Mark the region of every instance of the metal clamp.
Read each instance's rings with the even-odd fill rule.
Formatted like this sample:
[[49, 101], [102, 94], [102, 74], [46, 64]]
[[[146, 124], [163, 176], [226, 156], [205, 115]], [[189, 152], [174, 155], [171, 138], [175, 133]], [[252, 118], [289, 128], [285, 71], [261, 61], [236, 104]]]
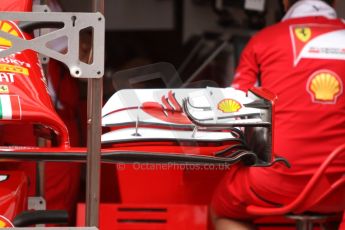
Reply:
[[[7, 20], [33, 22], [59, 22], [65, 24], [62, 28], [29, 40], [22, 39], [0, 30], [0, 36], [12, 42], [12, 46], [0, 52], [0, 57], [5, 57], [9, 55], [26, 49], [30, 49], [39, 53], [55, 59], [62, 62], [67, 65], [73, 77], [80, 78], [101, 78], [104, 73], [104, 65], [105, 23], [104, 16], [100, 13], [62, 13], [52, 12], [48, 14], [43, 12], [22, 12], [18, 13], [8, 12], [1, 12], [0, 16], [0, 20]], [[80, 31], [89, 28], [93, 29], [93, 63], [88, 64], [79, 60], [79, 41]], [[68, 51], [64, 54], [56, 51], [47, 47], [47, 43], [63, 37], [67, 38], [68, 42]]]

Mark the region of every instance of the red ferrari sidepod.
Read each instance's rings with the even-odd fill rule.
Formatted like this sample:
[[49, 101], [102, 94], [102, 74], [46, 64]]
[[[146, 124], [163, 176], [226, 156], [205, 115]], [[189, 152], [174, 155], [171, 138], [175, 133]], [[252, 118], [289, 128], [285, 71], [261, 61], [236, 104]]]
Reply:
[[[57, 133], [59, 146], [69, 146], [68, 132], [66, 126], [58, 116], [55, 111], [51, 101], [43, 71], [36, 52], [29, 50], [25, 50], [0, 59], [0, 122], [3, 124], [40, 124], [48, 127], [52, 129]], [[0, 22], [0, 30], [8, 33], [14, 36], [24, 39], [30, 39], [30, 37], [22, 32], [14, 22], [4, 20]], [[12, 45], [10, 41], [0, 37], [0, 51], [6, 49]]]

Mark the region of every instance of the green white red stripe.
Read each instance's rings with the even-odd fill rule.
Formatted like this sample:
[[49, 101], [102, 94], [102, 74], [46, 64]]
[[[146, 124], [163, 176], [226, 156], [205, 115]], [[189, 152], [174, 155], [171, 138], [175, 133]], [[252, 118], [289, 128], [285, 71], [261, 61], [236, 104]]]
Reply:
[[5, 120], [17, 120], [21, 119], [21, 109], [19, 96], [15, 95], [0, 95], [0, 119]]

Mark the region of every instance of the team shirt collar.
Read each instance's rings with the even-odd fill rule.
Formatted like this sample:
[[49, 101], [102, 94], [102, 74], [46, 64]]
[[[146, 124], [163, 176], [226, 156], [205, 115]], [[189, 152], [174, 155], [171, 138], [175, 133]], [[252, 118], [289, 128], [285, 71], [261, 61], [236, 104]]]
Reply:
[[335, 10], [330, 6], [326, 3], [320, 0], [300, 0], [291, 7], [286, 14], [282, 20], [287, 20], [287, 19], [304, 17], [313, 16], [322, 16], [330, 19], [334, 19], [337, 18], [337, 14]]

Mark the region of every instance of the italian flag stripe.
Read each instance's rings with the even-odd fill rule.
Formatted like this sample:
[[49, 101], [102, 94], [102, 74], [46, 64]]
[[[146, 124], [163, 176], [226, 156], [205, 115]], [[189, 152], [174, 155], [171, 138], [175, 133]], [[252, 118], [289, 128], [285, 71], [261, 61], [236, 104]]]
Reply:
[[21, 110], [19, 96], [15, 95], [0, 95], [0, 119], [7, 120], [17, 120], [21, 119]]

